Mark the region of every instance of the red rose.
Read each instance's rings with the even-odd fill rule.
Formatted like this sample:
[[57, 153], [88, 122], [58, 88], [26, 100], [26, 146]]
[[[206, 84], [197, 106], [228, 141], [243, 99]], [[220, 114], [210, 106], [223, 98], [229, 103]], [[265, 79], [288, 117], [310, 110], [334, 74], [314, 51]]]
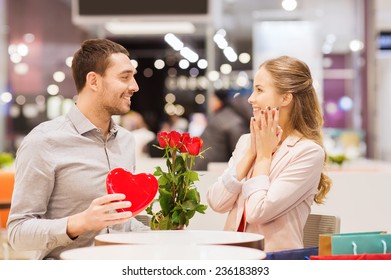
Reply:
[[181, 142], [182, 144], [180, 148], [180, 151], [185, 153], [187, 152], [187, 148], [185, 144], [187, 140], [188, 139], [190, 138], [190, 134], [188, 132], [184, 132], [183, 134], [182, 132], [181, 138]]
[[189, 138], [185, 140], [184, 145], [186, 146], [187, 152], [191, 155], [196, 156], [201, 152], [203, 144], [203, 140], [201, 138], [197, 137], [192, 137], [194, 138]]
[[159, 146], [163, 148], [165, 148], [167, 145], [169, 141], [169, 137], [167, 132], [159, 132], [158, 134], [158, 138]]
[[181, 144], [181, 134], [179, 132], [175, 131], [171, 131], [168, 135], [169, 139], [169, 146], [172, 148], [180, 148]]

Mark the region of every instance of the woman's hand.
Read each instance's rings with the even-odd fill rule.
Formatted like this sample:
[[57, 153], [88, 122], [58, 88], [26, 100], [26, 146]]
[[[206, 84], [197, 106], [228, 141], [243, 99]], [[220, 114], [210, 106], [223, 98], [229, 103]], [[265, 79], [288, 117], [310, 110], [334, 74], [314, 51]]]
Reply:
[[256, 122], [254, 117], [252, 117], [250, 121], [251, 145], [250, 143], [250, 145], [243, 157], [238, 164], [236, 170], [237, 178], [239, 181], [246, 177], [256, 157], [256, 141], [254, 128], [255, 122]]
[[75, 238], [84, 232], [93, 231], [98, 231], [108, 226], [111, 226], [117, 224], [122, 224], [132, 217], [132, 212], [127, 211], [123, 212], [115, 212], [116, 209], [131, 207], [130, 201], [121, 201], [126, 198], [124, 194], [108, 194], [93, 200], [88, 208], [84, 211], [78, 214], [68, 217], [67, 233], [70, 238]]
[[262, 174], [265, 175], [269, 175], [272, 155], [276, 149], [281, 139], [282, 135], [282, 130], [278, 123], [279, 121], [279, 109], [267, 107], [267, 110], [262, 110], [259, 117], [253, 126], [255, 138], [256, 156], [253, 176]]
[[279, 110], [276, 108], [271, 109], [269, 106], [267, 109], [261, 111], [260, 117], [258, 121], [256, 126], [254, 127], [255, 131], [256, 145], [256, 151], [257, 159], [267, 158], [271, 158], [272, 154], [277, 147], [281, 139], [282, 134], [282, 130], [279, 126]]

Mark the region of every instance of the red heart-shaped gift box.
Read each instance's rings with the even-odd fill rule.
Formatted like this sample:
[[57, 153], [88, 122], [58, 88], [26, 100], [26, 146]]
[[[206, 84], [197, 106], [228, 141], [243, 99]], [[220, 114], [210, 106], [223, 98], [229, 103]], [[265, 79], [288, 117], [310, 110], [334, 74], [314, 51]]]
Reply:
[[126, 198], [124, 200], [132, 202], [132, 205], [128, 208], [116, 209], [120, 212], [127, 211], [131, 211], [134, 216], [144, 210], [152, 202], [156, 195], [158, 188], [158, 182], [156, 178], [152, 174], [144, 173], [137, 174], [133, 174], [129, 171], [123, 168], [115, 168], [109, 172], [106, 178], [106, 187], [109, 194], [117, 193], [121, 193], [125, 194]]

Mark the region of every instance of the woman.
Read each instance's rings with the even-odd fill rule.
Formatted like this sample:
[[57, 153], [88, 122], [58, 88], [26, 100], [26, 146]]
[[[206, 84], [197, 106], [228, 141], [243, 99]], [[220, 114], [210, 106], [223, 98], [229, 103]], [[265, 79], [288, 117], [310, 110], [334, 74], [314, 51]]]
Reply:
[[250, 134], [245, 134], [240, 138], [224, 172], [208, 191], [208, 202], [212, 209], [222, 213], [229, 212], [224, 230], [250, 232], [262, 234], [265, 238], [265, 251], [269, 252], [303, 248], [303, 229], [311, 210], [312, 202], [322, 203], [331, 185], [331, 180], [322, 171], [326, 158], [323, 146], [321, 129], [323, 121], [319, 104], [308, 65], [299, 60], [286, 55], [264, 62], [255, 74], [253, 92], [248, 100], [253, 109], [253, 116], [250, 122]]

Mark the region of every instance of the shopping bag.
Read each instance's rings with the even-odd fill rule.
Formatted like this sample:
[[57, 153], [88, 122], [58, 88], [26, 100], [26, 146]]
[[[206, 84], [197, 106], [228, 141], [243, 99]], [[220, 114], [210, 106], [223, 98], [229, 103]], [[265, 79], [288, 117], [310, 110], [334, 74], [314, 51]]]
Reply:
[[315, 256], [317, 255], [310, 256], [310, 260], [391, 260], [391, 254], [359, 254], [357, 255], [347, 255], [327, 256]]
[[311, 255], [318, 255], [318, 248], [317, 246], [315, 247], [310, 247], [299, 249], [287, 250], [275, 252], [268, 252], [266, 258], [266, 260], [309, 260]]
[[[376, 241], [381, 243], [377, 244], [375, 240], [371, 237], [375, 236], [384, 235], [388, 235], [386, 231], [373, 231], [371, 232], [354, 232], [350, 233], [330, 234], [323, 234], [319, 235], [319, 256], [328, 256], [338, 254], [354, 254], [354, 249], [356, 249], [356, 254], [363, 253], [365, 249], [366, 251], [368, 246], [363, 245], [362, 243], [365, 243], [365, 240], [371, 240], [371, 244], [376, 243], [375, 248], [379, 247], [376, 245], [382, 246], [383, 250], [373, 253], [383, 253], [384, 249], [383, 243], [380, 238]], [[357, 252], [358, 246], [358, 240], [360, 244], [360, 248]], [[387, 249], [391, 250], [391, 245], [390, 243]], [[389, 240], [390, 236], [385, 239]], [[355, 238], [356, 242], [352, 243]], [[363, 240], [366, 236], [367, 238]]]

